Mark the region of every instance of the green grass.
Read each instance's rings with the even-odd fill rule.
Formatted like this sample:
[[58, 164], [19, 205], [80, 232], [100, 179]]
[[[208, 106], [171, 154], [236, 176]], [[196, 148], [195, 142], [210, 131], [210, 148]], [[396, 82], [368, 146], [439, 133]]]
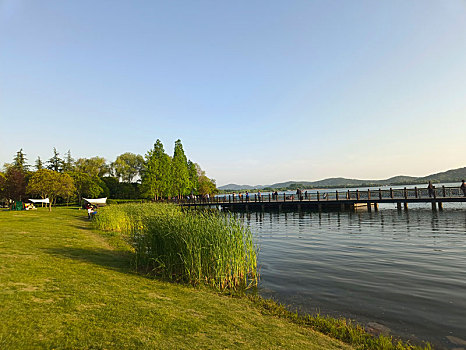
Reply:
[[135, 265], [138, 269], [150, 272], [165, 279], [175, 281], [193, 284], [205, 283], [219, 290], [244, 290], [252, 286], [257, 286], [258, 279], [256, 249], [253, 243], [252, 233], [238, 221], [232, 217], [211, 211], [182, 211], [178, 206], [167, 204], [132, 204], [114, 205], [101, 209], [95, 219], [95, 226], [100, 229], [109, 231], [124, 232], [135, 251]]
[[220, 295], [204, 287], [195, 288], [153, 279], [134, 273], [130, 263], [133, 252], [118, 235], [106, 235], [92, 230], [85, 210], [56, 208], [50, 213], [44, 210], [17, 212], [0, 212], [0, 349], [199, 349], [349, 349], [350, 347], [314, 331], [308, 327], [268, 311], [253, 300]]

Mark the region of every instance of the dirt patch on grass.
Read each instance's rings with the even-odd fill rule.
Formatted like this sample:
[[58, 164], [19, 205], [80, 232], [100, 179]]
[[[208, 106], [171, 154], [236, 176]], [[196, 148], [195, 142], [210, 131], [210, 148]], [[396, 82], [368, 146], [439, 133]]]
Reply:
[[51, 298], [47, 299], [38, 298], [33, 296], [31, 299], [33, 302], [39, 303], [43, 303], [48, 304], [56, 302], [57, 301]]

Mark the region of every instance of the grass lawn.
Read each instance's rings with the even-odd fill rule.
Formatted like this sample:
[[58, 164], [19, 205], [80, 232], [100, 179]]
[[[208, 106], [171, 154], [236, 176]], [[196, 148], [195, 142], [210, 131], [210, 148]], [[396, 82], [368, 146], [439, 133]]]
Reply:
[[50, 212], [41, 208], [36, 211], [0, 212], [0, 349], [28, 349], [32, 348], [61, 349], [117, 349], [126, 348], [157, 349], [223, 349], [240, 348], [263, 349], [351, 349], [347, 345], [285, 319], [263, 314], [258, 306], [246, 298], [236, 298], [220, 295], [205, 288], [196, 288], [163, 282], [134, 273], [130, 266], [130, 253], [124, 242], [117, 236], [109, 236], [92, 230], [85, 211], [67, 208], [55, 208]]

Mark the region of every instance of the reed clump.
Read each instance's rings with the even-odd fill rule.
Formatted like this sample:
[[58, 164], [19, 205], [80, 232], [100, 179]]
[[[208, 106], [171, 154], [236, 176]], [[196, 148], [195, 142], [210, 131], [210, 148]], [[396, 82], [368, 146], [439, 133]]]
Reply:
[[257, 264], [257, 253], [250, 230], [234, 218], [215, 212], [185, 211], [174, 205], [145, 203], [147, 204], [133, 204], [113, 205], [102, 209], [96, 217], [95, 225], [102, 230], [126, 233], [135, 251], [135, 264], [138, 270], [148, 271], [169, 280], [193, 284], [205, 283], [219, 290], [227, 289], [240, 291], [256, 285], [258, 281]]

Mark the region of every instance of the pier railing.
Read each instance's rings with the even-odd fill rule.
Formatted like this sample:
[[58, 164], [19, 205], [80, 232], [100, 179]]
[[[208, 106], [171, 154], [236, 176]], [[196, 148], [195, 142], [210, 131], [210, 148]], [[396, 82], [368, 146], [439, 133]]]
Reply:
[[417, 199], [426, 201], [431, 200], [451, 198], [464, 198], [465, 196], [460, 187], [448, 187], [442, 186], [437, 187], [430, 191], [426, 188], [401, 188], [378, 189], [335, 191], [318, 191], [308, 192], [304, 191], [299, 194], [280, 193], [276, 195], [272, 193], [267, 193], [233, 194], [219, 195], [212, 197], [194, 197], [183, 199], [177, 199], [176, 203], [193, 204], [214, 204], [237, 203], [286, 202], [312, 201], [314, 202], [325, 201], [356, 201], [367, 202], [372, 201], [376, 202], [385, 200], [390, 201], [397, 201]]

